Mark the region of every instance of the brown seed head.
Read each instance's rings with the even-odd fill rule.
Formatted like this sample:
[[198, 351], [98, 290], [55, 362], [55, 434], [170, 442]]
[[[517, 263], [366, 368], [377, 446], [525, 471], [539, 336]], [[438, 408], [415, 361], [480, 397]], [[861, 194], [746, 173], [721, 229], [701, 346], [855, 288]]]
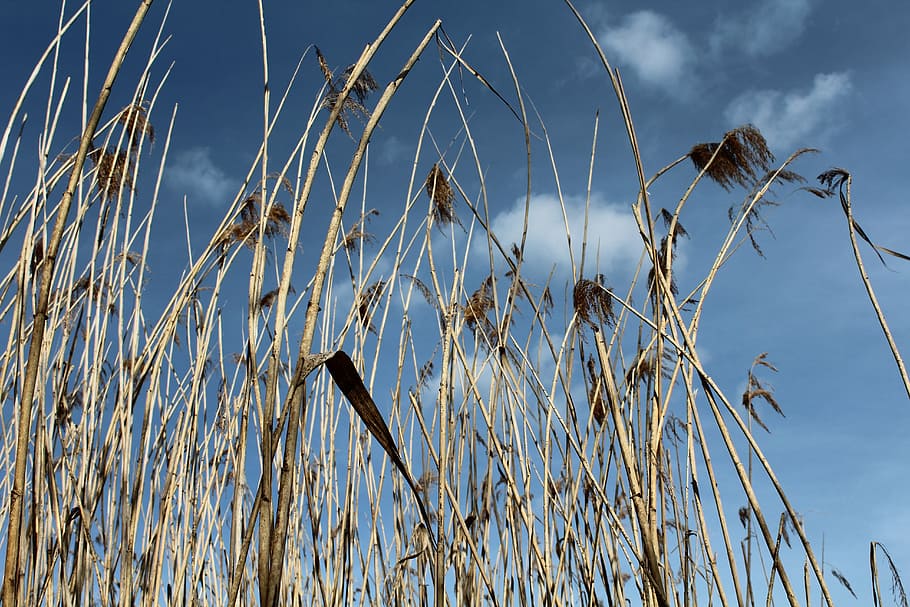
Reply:
[[429, 173], [425, 182], [425, 188], [432, 202], [431, 214], [434, 221], [441, 225], [447, 225], [456, 220], [454, 209], [454, 205], [455, 195], [444, 174], [437, 164], [434, 164]]
[[704, 170], [707, 176], [727, 190], [731, 189], [736, 185], [747, 187], [756, 180], [758, 176], [768, 170], [774, 158], [768, 147], [765, 139], [757, 128], [751, 125], [746, 125], [725, 133], [722, 142], [703, 143], [695, 145], [688, 153], [698, 171]]

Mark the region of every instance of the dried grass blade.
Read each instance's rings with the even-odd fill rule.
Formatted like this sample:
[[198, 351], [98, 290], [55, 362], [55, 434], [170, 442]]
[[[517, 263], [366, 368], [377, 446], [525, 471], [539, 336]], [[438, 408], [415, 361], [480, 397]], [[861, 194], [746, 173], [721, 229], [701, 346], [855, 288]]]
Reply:
[[420, 513], [431, 539], [435, 545], [430, 517], [414, 480], [399, 452], [396, 444], [382, 416], [351, 359], [345, 352], [339, 350], [324, 362], [335, 382], [349, 401], [370, 432], [387, 453], [410, 487], [417, 502]]
[[877, 542], [872, 542], [870, 546], [870, 560], [871, 574], [873, 586], [873, 594], [874, 604], [877, 607], [884, 604], [880, 595], [880, 588], [876, 554], [876, 548], [880, 549], [885, 556], [887, 560], [892, 579], [892, 594], [894, 601], [902, 607], [908, 607], [908, 599], [898, 571], [890, 555], [883, 545]]
[[882, 246], [873, 244], [873, 247], [877, 250], [898, 258], [910, 261], [910, 256], [904, 254]]
[[460, 53], [455, 50], [454, 46], [450, 46], [440, 41], [438, 46], [446, 52], [465, 68], [501, 101], [504, 103], [520, 123], [524, 124], [520, 115], [513, 107], [490, 83], [481, 73], [464, 60]]
[[836, 569], [832, 568], [831, 572], [833, 577], [855, 598], [858, 598], [852, 587], [846, 577]]
[[910, 378], [902, 357], [880, 306], [865, 268], [856, 238], [857, 234], [875, 248], [876, 253], [884, 265], [884, 261], [876, 246], [860, 229], [852, 214], [851, 195], [852, 176], [845, 169], [833, 168], [819, 175], [817, 179], [831, 194], [837, 189], [848, 226], [849, 237], [858, 269], [869, 299], [872, 305], [896, 363], [907, 394], [910, 396]]

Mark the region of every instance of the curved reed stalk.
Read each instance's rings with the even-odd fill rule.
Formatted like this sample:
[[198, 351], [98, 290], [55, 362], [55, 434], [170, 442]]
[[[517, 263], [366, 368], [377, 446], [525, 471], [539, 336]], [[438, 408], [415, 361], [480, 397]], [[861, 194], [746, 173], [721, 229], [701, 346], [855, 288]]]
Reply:
[[857, 232], [874, 248], [881, 259], [880, 251], [907, 260], [907, 256], [876, 245], [871, 242], [853, 218], [851, 190], [852, 184], [852, 175], [841, 169], [836, 169], [820, 175], [819, 179], [824, 183], [830, 186], [832, 194], [835, 186], [839, 189], [839, 196], [847, 222], [849, 238], [859, 273], [868, 297], [890, 348], [908, 397], [910, 397], [910, 379], [906, 367], [883, 312], [879, 304], [863, 262], [857, 239]]

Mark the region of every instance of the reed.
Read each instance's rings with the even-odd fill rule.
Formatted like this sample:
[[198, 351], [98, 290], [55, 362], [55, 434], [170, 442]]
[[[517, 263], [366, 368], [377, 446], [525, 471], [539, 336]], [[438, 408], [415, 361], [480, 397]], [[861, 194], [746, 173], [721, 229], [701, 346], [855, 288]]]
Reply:
[[[731, 398], [712, 377], [696, 349], [705, 306], [729, 259], [768, 227], [763, 212], [776, 203], [774, 189], [803, 182], [793, 168], [806, 149], [778, 162], [757, 128], [747, 124], [691, 149], [647, 178], [622, 80], [571, 3], [614, 88], [640, 189], [632, 210], [641, 240], [640, 261], [628, 283], [614, 284], [591, 259], [588, 234], [564, 233], [572, 269], [539, 285], [526, 260], [538, 244], [528, 236], [533, 166], [541, 150], [559, 183], [545, 122], [528, 116], [525, 93], [503, 43], [515, 90], [498, 92], [436, 23], [431, 23], [393, 79], [382, 84], [367, 69], [413, 1], [406, 0], [355, 62], [340, 68], [318, 48], [307, 49], [276, 107], [264, 86], [261, 145], [203, 247], [188, 241], [189, 259], [181, 270], [160, 266], [151, 227], [178, 214], [161, 196], [176, 113], [157, 104], [168, 73], [152, 75], [163, 39], [155, 37], [126, 107], [112, 109], [105, 103], [112, 86], [125, 97], [128, 84], [114, 79], [150, 4], [142, 2], [97, 101], [68, 97], [66, 85], [40, 100], [27, 82], [0, 141], [0, 165], [8, 169], [0, 209], [0, 256], [6, 269], [0, 281], [0, 380], [3, 396], [0, 502], [7, 530], [3, 605], [62, 605], [685, 605], [808, 604], [814, 593], [833, 606], [828, 582], [805, 525], [759, 446], [763, 407], [784, 414], [765, 375], [777, 371], [766, 353], [756, 356], [744, 393]], [[518, 242], [503, 242], [492, 228], [484, 150], [477, 144], [454, 73], [499, 102], [524, 133], [528, 174], [523, 231]], [[373, 187], [367, 144], [417, 61], [440, 57], [434, 95], [425, 104], [406, 189], [382, 214], [367, 202]], [[680, 280], [673, 267], [691, 192], [718, 186], [732, 197], [729, 231], [716, 242], [689, 242], [716, 252], [698, 280]], [[36, 167], [16, 153], [24, 139], [19, 115], [31, 107], [47, 110], [40, 136], [47, 158], [31, 188], [21, 186]], [[809, 194], [840, 197], [860, 269], [856, 235], [873, 244], [851, 216], [849, 172], [824, 173]], [[301, 124], [285, 102], [295, 86], [314, 91], [307, 120], [288, 150], [273, 142], [275, 130]], [[67, 17], [34, 70], [59, 79], [56, 49], [86, 17], [85, 4]], [[672, 211], [655, 205], [648, 188], [669, 172], [691, 180]], [[897, 568], [883, 546], [872, 543], [871, 562], [875, 601], [882, 602], [878, 566], [885, 556], [898, 601], [907, 602]], [[53, 108], [73, 103], [95, 108], [80, 134], [67, 132]], [[456, 117], [451, 144], [441, 147], [428, 125], [441, 112]], [[588, 192], [595, 176], [599, 116], [593, 121]], [[901, 357], [877, 305], [875, 309], [910, 393]], [[348, 157], [326, 147], [333, 136], [354, 144]], [[261, 21], [263, 77], [269, 84], [267, 32]], [[80, 142], [75, 155], [53, 153], [71, 136]], [[148, 300], [168, 283], [165, 305]], [[557, 198], [563, 218], [572, 213], [560, 192]], [[246, 299], [225, 295], [245, 285]], [[832, 579], [854, 592], [840, 571]], [[325, 226], [314, 243], [312, 225]], [[312, 192], [332, 191], [330, 202]]]

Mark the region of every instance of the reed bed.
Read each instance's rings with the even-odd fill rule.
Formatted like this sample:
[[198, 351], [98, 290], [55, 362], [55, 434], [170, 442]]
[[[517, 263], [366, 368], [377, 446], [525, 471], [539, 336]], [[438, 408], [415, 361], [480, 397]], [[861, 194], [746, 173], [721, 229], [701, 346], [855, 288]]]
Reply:
[[[777, 162], [759, 131], [748, 124], [694, 146], [651, 176], [643, 166], [622, 82], [578, 13], [615, 91], [640, 188], [632, 209], [641, 241], [641, 259], [629, 284], [612, 284], [587, 246], [597, 235], [565, 233], [571, 274], [535, 284], [528, 277], [528, 209], [519, 242], [502, 242], [492, 228], [483, 150], [477, 145], [453, 73], [502, 103], [526, 135], [528, 206], [532, 198], [531, 158], [553, 157], [543, 120], [531, 117], [515, 70], [513, 90], [495, 90], [437, 22], [429, 25], [394, 79], [382, 84], [367, 69], [410, 4], [408, 0], [352, 65], [339, 67], [318, 49], [308, 49], [277, 104], [264, 86], [261, 147], [219, 224], [178, 275], [164, 305], [149, 305], [151, 285], [162, 284], [151, 227], [162, 220], [160, 187], [167, 165], [175, 112], [156, 103], [168, 73], [153, 69], [163, 38], [155, 38], [127, 106], [113, 108], [106, 97], [75, 99], [60, 85], [41, 102], [27, 84], [0, 140], [0, 162], [11, 185], [36, 172], [31, 160], [18, 155], [23, 107], [46, 109], [39, 169], [31, 189], [4, 188], [2, 197], [0, 319], [5, 346], [0, 359], [3, 399], [0, 503], [7, 533], [3, 605], [674, 605], [833, 604], [827, 577], [802, 520], [758, 445], [765, 416], [782, 412], [768, 381], [773, 359], [758, 352], [744, 394], [731, 395], [714, 381], [696, 346], [706, 304], [730, 257], [754, 248], [775, 188], [800, 186], [794, 166], [805, 149]], [[440, 56], [436, 93], [427, 101], [408, 181], [392, 218], [369, 205], [368, 143], [418, 57]], [[717, 243], [713, 260], [696, 282], [676, 280], [674, 265], [692, 191], [721, 186], [732, 198], [729, 231]], [[313, 102], [298, 141], [282, 154], [272, 142], [276, 127], [292, 122], [284, 99], [295, 86], [313, 89]], [[35, 70], [57, 76], [55, 48], [86, 18], [84, 5], [67, 16]], [[648, 188], [670, 171], [691, 176], [690, 186], [669, 205], [651, 199]], [[74, 102], [95, 109], [79, 133], [60, 133], [56, 108]], [[906, 602], [895, 565], [881, 545], [871, 544], [876, 600], [883, 562], [898, 599]], [[849, 221], [849, 173], [829, 173], [809, 194], [840, 196]], [[442, 106], [459, 118], [452, 146], [439, 146], [428, 126]], [[151, 1], [143, 2], [109, 71], [108, 83], [124, 96], [118, 71]], [[326, 152], [332, 137], [347, 137], [353, 145], [349, 158]], [[263, 78], [270, 83], [266, 30], [262, 27]], [[60, 141], [76, 136], [78, 152], [60, 153]], [[303, 226], [326, 226], [315, 244]], [[311, 194], [330, 183], [330, 203]], [[592, 150], [587, 191], [598, 174]], [[245, 299], [224, 295], [245, 288]]]

